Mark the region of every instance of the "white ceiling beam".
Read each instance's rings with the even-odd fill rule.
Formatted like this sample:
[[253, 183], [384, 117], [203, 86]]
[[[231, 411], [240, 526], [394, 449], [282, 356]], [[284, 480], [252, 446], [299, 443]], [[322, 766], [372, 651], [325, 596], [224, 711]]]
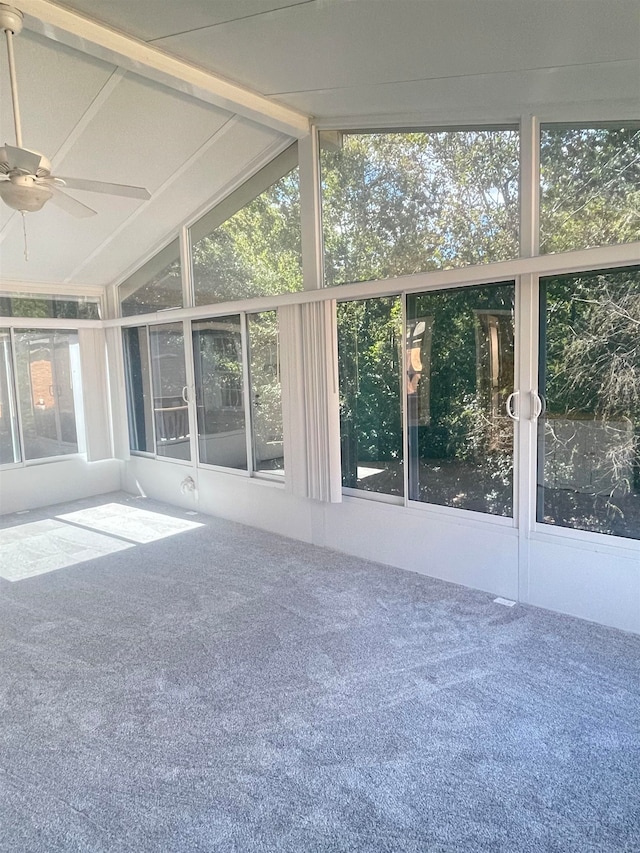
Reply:
[[272, 100], [254, 91], [176, 57], [156, 47], [47, 0], [16, 0], [16, 5], [25, 15], [24, 27], [50, 39], [135, 73], [210, 104], [254, 121], [262, 125], [297, 138], [304, 138], [310, 131], [310, 117], [297, 110]]

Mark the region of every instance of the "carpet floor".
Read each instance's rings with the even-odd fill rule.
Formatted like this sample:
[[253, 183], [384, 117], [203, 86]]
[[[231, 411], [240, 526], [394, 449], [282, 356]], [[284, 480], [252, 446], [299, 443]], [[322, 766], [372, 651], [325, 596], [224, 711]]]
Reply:
[[[0, 596], [0, 850], [13, 852], [260, 853], [425, 853], [429, 851], [546, 851], [590, 853], [640, 851], [640, 638], [526, 606], [502, 607], [485, 594], [215, 519], [117, 495], [105, 509], [88, 500], [44, 513], [6, 518]], [[47, 544], [61, 557], [56, 567], [40, 553]], [[57, 538], [45, 537], [56, 520]]]

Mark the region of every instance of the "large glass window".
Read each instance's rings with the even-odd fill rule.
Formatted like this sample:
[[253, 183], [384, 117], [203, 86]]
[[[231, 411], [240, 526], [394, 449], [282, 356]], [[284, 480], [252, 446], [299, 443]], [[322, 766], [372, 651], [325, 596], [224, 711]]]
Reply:
[[79, 451], [78, 438], [76, 427], [76, 412], [82, 412], [79, 349], [77, 331], [15, 330], [15, 343], [17, 378], [17, 387], [24, 443], [24, 458], [29, 460], [75, 453]]
[[248, 316], [249, 347], [250, 357], [249, 362], [253, 457], [254, 471], [284, 474], [283, 423], [281, 397], [280, 354], [277, 312], [271, 311]]
[[640, 268], [621, 269], [544, 278], [540, 284], [540, 354], [539, 387], [547, 409], [539, 420], [537, 520], [544, 523], [640, 539]]
[[393, 297], [343, 303], [338, 305], [338, 339], [341, 439], [342, 481], [345, 487], [399, 496], [404, 492], [402, 418], [402, 382], [401, 373], [402, 333], [401, 302], [399, 297]]
[[132, 451], [153, 453], [155, 446], [153, 415], [154, 410], [149, 350], [149, 338], [148, 327], [139, 327], [127, 328], [123, 330], [128, 420], [130, 447]]
[[0, 297], [0, 315], [7, 317], [51, 318], [78, 319], [100, 319], [100, 305], [99, 300], [93, 297], [77, 296], [54, 296], [35, 294], [5, 294]]
[[409, 451], [409, 497], [413, 500], [506, 516], [513, 514], [513, 423], [506, 411], [507, 398], [514, 388], [514, 283], [503, 283], [409, 295], [407, 299], [407, 408]]
[[183, 307], [181, 266], [179, 240], [175, 239], [134, 273], [118, 287], [118, 291], [122, 316], [130, 316]]
[[195, 305], [203, 305], [225, 301], [302, 290], [302, 276], [299, 185], [296, 144], [270, 163], [193, 225], [190, 231], [192, 250]]
[[247, 470], [246, 418], [245, 412], [242, 333], [240, 315], [235, 315], [194, 322], [192, 326], [196, 391], [199, 461], [203, 463], [223, 466], [236, 469]]
[[540, 249], [542, 253], [559, 252], [640, 240], [640, 126], [636, 124], [616, 127], [575, 127], [543, 125], [541, 132], [540, 164], [541, 180], [540, 219]]
[[519, 133], [513, 129], [464, 131], [321, 134], [321, 173], [326, 285], [381, 279], [444, 268], [497, 261], [517, 257], [519, 249]]
[[13, 364], [10, 331], [6, 329], [0, 329], [0, 464], [15, 463], [21, 461], [18, 425], [13, 374]]
[[157, 455], [177, 459], [190, 460], [190, 437], [183, 327], [181, 323], [172, 323], [149, 327], [149, 340], [153, 394], [153, 403], [156, 449]]

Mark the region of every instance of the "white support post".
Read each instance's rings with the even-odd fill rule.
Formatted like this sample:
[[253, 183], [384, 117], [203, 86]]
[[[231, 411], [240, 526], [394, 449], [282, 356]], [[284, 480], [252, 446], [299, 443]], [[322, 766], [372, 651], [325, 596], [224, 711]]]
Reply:
[[324, 280], [321, 202], [318, 137], [316, 129], [312, 127], [312, 132], [298, 142], [300, 187], [301, 231], [303, 277], [304, 291], [322, 289]]
[[110, 425], [112, 421], [108, 395], [109, 387], [107, 368], [105, 330], [96, 328], [83, 328], [78, 331], [81, 371], [84, 377], [90, 377], [90, 381], [83, 381], [83, 409], [84, 415], [87, 462], [113, 458], [113, 445]]
[[179, 235], [179, 243], [181, 266], [181, 278], [182, 284], [183, 306], [186, 308], [194, 306], [193, 273], [192, 259], [190, 243], [189, 229], [183, 226], [180, 230]]
[[539, 152], [540, 122], [535, 116], [527, 115], [521, 117], [520, 130], [520, 257], [529, 258], [539, 254], [539, 203], [540, 199], [539, 178]]

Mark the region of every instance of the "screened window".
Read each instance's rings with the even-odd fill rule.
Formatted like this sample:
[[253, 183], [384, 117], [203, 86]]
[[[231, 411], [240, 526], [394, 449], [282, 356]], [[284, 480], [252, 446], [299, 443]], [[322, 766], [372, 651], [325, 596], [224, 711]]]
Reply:
[[401, 372], [402, 334], [401, 302], [399, 297], [342, 303], [338, 305], [338, 342], [340, 401], [342, 480], [344, 487], [400, 496], [404, 493]]
[[519, 133], [513, 129], [464, 131], [321, 134], [321, 181], [326, 285], [381, 279], [444, 268], [517, 258], [519, 247]]
[[130, 451], [153, 453], [160, 457], [182, 460], [190, 460], [190, 435], [183, 325], [179, 323], [127, 328], [123, 330], [123, 338]]
[[539, 388], [546, 401], [545, 413], [538, 421], [538, 479], [537, 520], [542, 523], [640, 539], [640, 267], [544, 278], [540, 284], [540, 349]]
[[183, 303], [181, 266], [179, 240], [177, 238], [151, 259], [120, 285], [118, 290], [122, 316], [131, 316], [182, 307]]
[[225, 301], [302, 290], [302, 276], [299, 185], [296, 144], [270, 163], [193, 225], [190, 231], [195, 305], [203, 305]]
[[183, 327], [181, 322], [149, 327], [149, 345], [151, 360], [151, 370], [156, 451], [157, 455], [175, 459], [190, 460], [190, 437]]
[[67, 296], [45, 296], [34, 294], [8, 294], [0, 296], [0, 315], [7, 317], [51, 318], [78, 319], [100, 319], [100, 307], [99, 300], [89, 297]]
[[0, 464], [15, 463], [21, 461], [21, 457], [15, 391], [13, 362], [10, 331], [6, 329], [0, 329]]
[[280, 366], [280, 353], [277, 312], [272, 311], [248, 315], [249, 349], [250, 353], [249, 368], [250, 375], [253, 461], [255, 471], [284, 474], [283, 430]]
[[541, 132], [540, 167], [541, 177], [540, 220], [540, 248], [542, 253], [559, 252], [640, 240], [640, 125], [583, 128], [543, 125]]
[[133, 451], [153, 453], [155, 445], [153, 422], [153, 394], [151, 384], [151, 376], [148, 328], [143, 326], [123, 329], [127, 399], [127, 405], [130, 448]]
[[247, 451], [242, 332], [240, 314], [195, 322], [192, 326], [195, 374], [199, 459], [201, 463], [217, 465], [236, 469], [247, 470]]
[[71, 331], [29, 330], [16, 330], [14, 334], [18, 400], [22, 430], [24, 460], [31, 460], [75, 453], [79, 452], [78, 433], [76, 426], [76, 417], [82, 413], [80, 364], [77, 332]]

